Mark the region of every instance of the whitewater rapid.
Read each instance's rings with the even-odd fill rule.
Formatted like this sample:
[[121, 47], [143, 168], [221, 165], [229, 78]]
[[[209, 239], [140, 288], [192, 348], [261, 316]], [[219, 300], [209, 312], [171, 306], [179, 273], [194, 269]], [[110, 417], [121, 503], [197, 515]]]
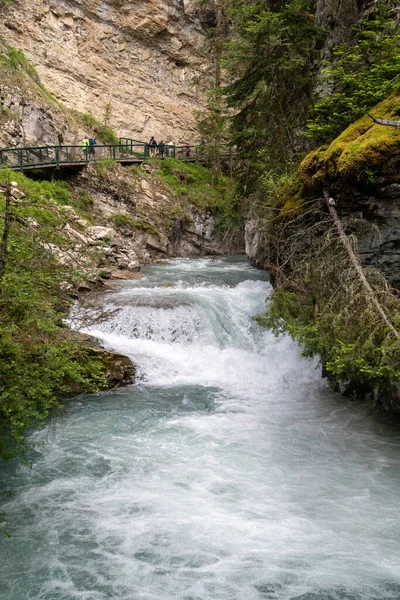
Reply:
[[[94, 296], [92, 305], [106, 309], [108, 317], [84, 329], [108, 346], [131, 357], [137, 367], [137, 383], [127, 388], [72, 402], [63, 416], [52, 419], [45, 430], [32, 432], [31, 442], [46, 442], [33, 453], [33, 469], [15, 464], [4, 465], [1, 474], [17, 493], [4, 506], [12, 537], [1, 542], [2, 585], [0, 597], [10, 600], [101, 600], [110, 598], [121, 600], [400, 600], [400, 465], [400, 427], [371, 406], [353, 403], [331, 392], [321, 377], [317, 362], [304, 360], [296, 344], [287, 337], [277, 338], [257, 325], [252, 316], [263, 311], [271, 288], [266, 274], [251, 268], [243, 257], [221, 260], [170, 260], [168, 264], [146, 268], [143, 279], [116, 284], [115, 290]], [[72, 321], [79, 323], [78, 309]]]

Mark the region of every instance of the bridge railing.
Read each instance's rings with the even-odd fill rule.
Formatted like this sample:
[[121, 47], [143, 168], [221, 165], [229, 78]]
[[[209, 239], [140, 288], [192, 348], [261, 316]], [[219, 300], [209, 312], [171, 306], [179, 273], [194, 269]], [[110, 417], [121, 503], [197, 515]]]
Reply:
[[[174, 145], [164, 144], [152, 145], [146, 144], [147, 148], [146, 157], [163, 158], [175, 158], [181, 160], [198, 160], [203, 159], [205, 160], [210, 157], [210, 150], [205, 144], [191, 145]], [[227, 144], [220, 146], [220, 156], [227, 157], [233, 156], [232, 147]]]
[[81, 146], [44, 146], [40, 147], [14, 148], [0, 149], [0, 166], [5, 167], [24, 169], [29, 167], [53, 165], [58, 167], [62, 164], [78, 162], [86, 163], [86, 153], [84, 153]]
[[92, 159], [101, 160], [107, 159], [118, 160], [133, 158], [140, 160], [145, 159], [148, 155], [147, 144], [137, 143], [138, 144], [120, 145], [96, 145], [93, 153], [91, 147], [82, 147], [82, 145], [56, 146], [49, 146], [21, 148], [8, 148], [0, 150], [0, 167], [9, 167], [13, 169], [20, 169], [54, 165], [57, 169], [62, 165], [73, 164], [88, 164]]
[[[210, 150], [205, 144], [191, 145], [171, 145], [167, 144], [151, 145], [128, 138], [120, 138], [118, 145], [97, 145], [93, 148], [80, 145], [50, 146], [0, 149], [0, 167], [8, 167], [15, 169], [35, 168], [53, 166], [57, 169], [64, 165], [71, 165], [88, 164], [94, 159], [99, 160], [110, 159], [122, 162], [145, 160], [150, 157], [157, 158], [175, 158], [190, 161], [207, 161], [210, 157]], [[220, 155], [227, 157], [232, 156], [232, 148], [227, 145], [220, 148]]]
[[121, 154], [131, 156], [137, 157], [139, 159], [146, 159], [149, 155], [149, 144], [128, 138], [119, 138], [119, 146]]

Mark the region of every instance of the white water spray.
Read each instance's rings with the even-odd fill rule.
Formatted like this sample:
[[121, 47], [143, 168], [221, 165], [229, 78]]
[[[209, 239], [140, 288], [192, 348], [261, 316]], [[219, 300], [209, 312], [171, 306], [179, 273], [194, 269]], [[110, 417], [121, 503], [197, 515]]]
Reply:
[[270, 288], [262, 273], [250, 268], [243, 259], [220, 262], [179, 260], [162, 267], [151, 267], [143, 280], [121, 284], [117, 290], [98, 299], [112, 314], [106, 321], [88, 330], [109, 346], [132, 357], [138, 367], [138, 385], [92, 400], [73, 403], [63, 421], [33, 435], [33, 441], [46, 441], [46, 446], [35, 453], [33, 470], [9, 465], [6, 475], [17, 492], [6, 508], [14, 535], [3, 543], [0, 558], [6, 576], [2, 594], [10, 600], [70, 600], [74, 599], [173, 600], [400, 600], [400, 579], [396, 557], [400, 556], [398, 499], [400, 495], [399, 428], [375, 414], [369, 406], [353, 405], [329, 391], [314, 364], [302, 359], [296, 345], [286, 337], [279, 339], [259, 328], [251, 317], [263, 311]]

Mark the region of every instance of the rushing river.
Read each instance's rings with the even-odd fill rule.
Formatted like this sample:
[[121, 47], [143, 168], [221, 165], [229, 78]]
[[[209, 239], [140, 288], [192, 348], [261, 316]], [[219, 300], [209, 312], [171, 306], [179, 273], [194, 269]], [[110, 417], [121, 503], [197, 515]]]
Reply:
[[266, 275], [251, 268], [243, 258], [223, 260], [176, 260], [146, 269], [144, 279], [125, 282], [96, 299], [111, 311], [108, 320], [89, 329], [107, 345], [133, 357], [138, 367], [138, 385], [70, 403], [67, 413], [30, 437], [32, 442], [46, 442], [33, 453], [33, 468], [10, 463], [1, 469], [8, 486], [17, 492], [4, 507], [13, 537], [0, 541], [1, 599], [18, 600], [400, 600], [400, 426], [369, 406], [348, 401], [328, 390], [315, 363], [304, 360], [295, 344], [285, 336], [279, 339], [256, 325], [251, 316], [263, 310], [270, 287]]

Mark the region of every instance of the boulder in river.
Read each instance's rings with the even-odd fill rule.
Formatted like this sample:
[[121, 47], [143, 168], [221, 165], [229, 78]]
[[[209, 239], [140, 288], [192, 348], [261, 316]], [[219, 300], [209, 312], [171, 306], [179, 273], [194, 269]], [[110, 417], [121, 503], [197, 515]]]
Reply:
[[89, 355], [98, 357], [104, 366], [106, 370], [107, 381], [110, 388], [118, 386], [133, 384], [135, 380], [136, 370], [132, 362], [128, 357], [118, 353], [111, 352], [100, 347], [90, 347], [89, 352], [88, 350]]

